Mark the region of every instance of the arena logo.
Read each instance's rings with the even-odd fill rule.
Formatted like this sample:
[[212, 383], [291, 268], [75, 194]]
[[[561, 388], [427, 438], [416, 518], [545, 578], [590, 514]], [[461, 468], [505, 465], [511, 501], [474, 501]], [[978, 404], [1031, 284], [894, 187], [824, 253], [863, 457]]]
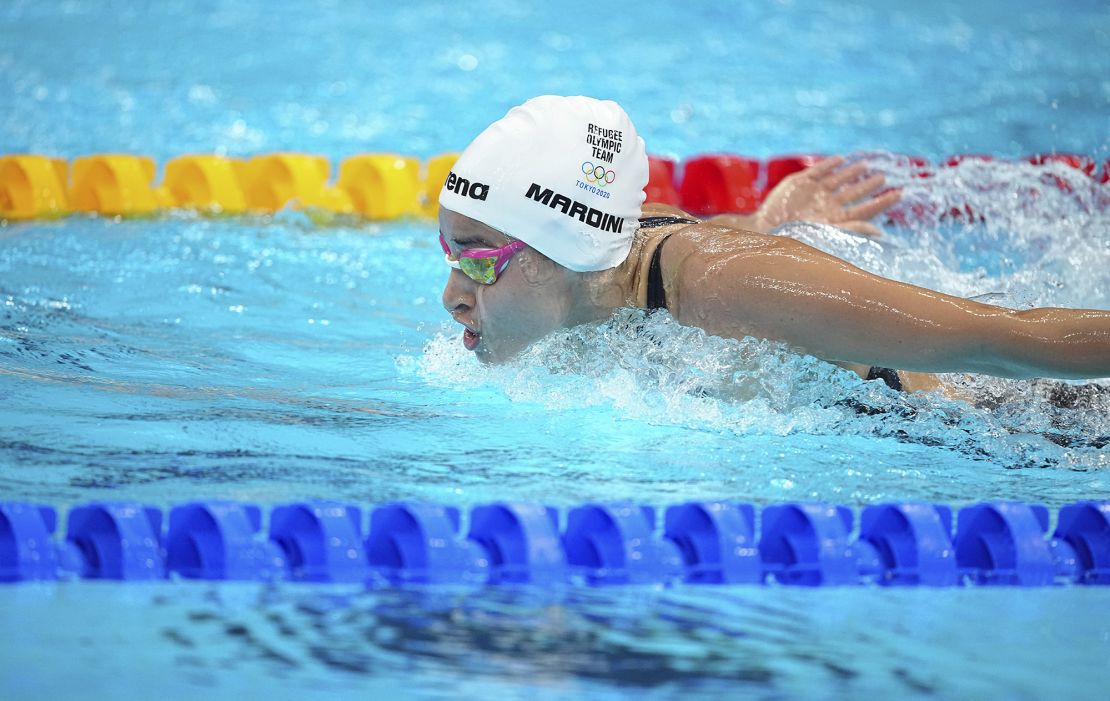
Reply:
[[489, 185], [478, 182], [472, 182], [464, 178], [458, 176], [452, 171], [450, 171], [444, 186], [447, 190], [475, 200], [485, 201], [489, 192]]
[[623, 218], [595, 209], [548, 188], [543, 188], [533, 181], [526, 193], [526, 197], [550, 207], [600, 230], [621, 233], [623, 226]]

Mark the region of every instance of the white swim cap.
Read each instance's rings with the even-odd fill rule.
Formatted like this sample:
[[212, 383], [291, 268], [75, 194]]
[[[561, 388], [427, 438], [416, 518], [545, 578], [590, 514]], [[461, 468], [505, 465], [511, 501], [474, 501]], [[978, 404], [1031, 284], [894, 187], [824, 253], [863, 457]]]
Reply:
[[624, 262], [636, 231], [649, 173], [645, 146], [625, 111], [614, 102], [584, 97], [540, 96], [514, 108], [480, 134], [459, 157], [438, 197], [440, 206], [476, 220], [529, 245], [561, 265], [578, 272], [604, 270]]

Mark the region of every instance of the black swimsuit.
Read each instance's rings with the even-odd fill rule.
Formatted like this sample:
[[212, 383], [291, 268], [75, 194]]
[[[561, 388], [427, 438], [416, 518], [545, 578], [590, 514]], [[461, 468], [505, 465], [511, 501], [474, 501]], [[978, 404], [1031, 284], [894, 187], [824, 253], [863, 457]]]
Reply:
[[[647, 285], [647, 299], [646, 306], [649, 311], [666, 308], [666, 296], [662, 278], [660, 258], [663, 246], [670, 234], [666, 234], [656, 247], [649, 266]], [[880, 379], [891, 389], [898, 391], [905, 391], [897, 371], [887, 368], [873, 366], [869, 369], [866, 381]], [[640, 219], [640, 228], [653, 228], [675, 224], [693, 224], [698, 222], [689, 219], [671, 216], [659, 216]]]
[[[647, 310], [652, 310], [666, 308], [666, 302], [665, 291], [662, 278], [660, 262], [662, 247], [671, 234], [664, 235], [656, 248], [649, 266], [647, 285]], [[676, 224], [696, 224], [695, 220], [671, 216], [658, 216], [639, 219], [640, 228], [654, 228]]]
[[890, 389], [897, 391], [904, 391], [900, 377], [896, 370], [876, 366], [872, 366], [869, 370], [866, 380], [869, 381], [877, 379], [881, 379]]

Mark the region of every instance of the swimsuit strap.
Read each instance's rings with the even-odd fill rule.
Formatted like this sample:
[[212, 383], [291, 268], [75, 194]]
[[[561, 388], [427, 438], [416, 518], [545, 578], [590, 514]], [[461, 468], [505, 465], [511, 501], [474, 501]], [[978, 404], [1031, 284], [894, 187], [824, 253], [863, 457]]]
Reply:
[[[661, 239], [656, 247], [649, 266], [647, 285], [647, 310], [666, 308], [666, 299], [661, 270], [661, 252], [664, 244], [671, 234], [665, 234]], [[639, 220], [640, 229], [653, 228], [677, 224], [694, 224], [699, 222], [687, 218], [672, 216], [656, 216], [643, 218]]]
[[872, 366], [869, 370], [866, 380], [868, 381], [880, 379], [891, 389], [898, 391], [904, 391], [902, 383], [897, 371], [887, 368]]
[[666, 234], [656, 247], [650, 263], [647, 282], [647, 296], [646, 307], [649, 311], [666, 308], [666, 295], [662, 278], [660, 258], [663, 246], [671, 234]]

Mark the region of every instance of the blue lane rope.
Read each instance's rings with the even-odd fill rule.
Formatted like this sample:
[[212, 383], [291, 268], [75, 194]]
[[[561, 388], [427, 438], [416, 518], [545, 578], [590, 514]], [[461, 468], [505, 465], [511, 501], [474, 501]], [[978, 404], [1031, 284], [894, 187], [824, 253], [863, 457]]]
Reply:
[[655, 508], [629, 503], [592, 503], [564, 510], [536, 504], [496, 503], [471, 508], [464, 535], [460, 509], [439, 504], [393, 503], [371, 509], [368, 532], [359, 506], [332, 502], [305, 502], [273, 507], [264, 533], [262, 507], [234, 501], [196, 501], [171, 508], [166, 519], [161, 509], [132, 502], [96, 502], [69, 509], [65, 537], [56, 539], [57, 513], [52, 506], [0, 501], [0, 582], [69, 579], [157, 580], [172, 577], [209, 580], [272, 580], [379, 583], [383, 585], [440, 584], [695, 584], [880, 585], [913, 586], [1110, 584], [1110, 501], [1075, 502], [1059, 509], [1055, 531], [1048, 537], [1050, 513], [1045, 506], [1015, 502], [983, 502], [960, 509], [954, 530], [949, 506], [924, 503], [891, 503], [864, 507], [855, 532], [856, 513], [848, 507], [824, 503], [789, 503], [762, 508], [757, 527], [755, 506], [731, 502], [696, 502], [667, 507], [660, 525]]

